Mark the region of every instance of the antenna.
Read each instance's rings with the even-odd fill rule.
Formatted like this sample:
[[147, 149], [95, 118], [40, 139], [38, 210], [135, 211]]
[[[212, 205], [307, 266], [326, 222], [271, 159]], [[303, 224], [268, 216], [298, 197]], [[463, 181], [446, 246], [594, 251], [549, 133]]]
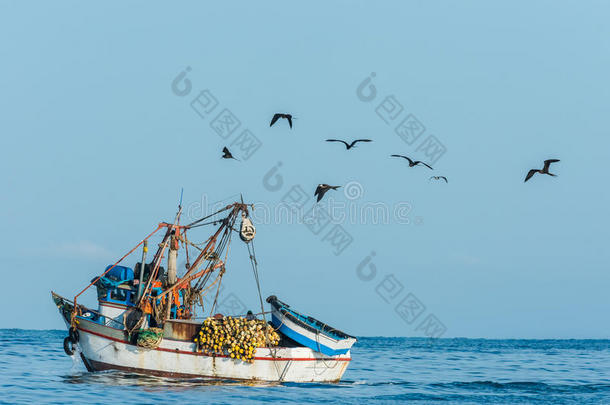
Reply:
[[[244, 194], [240, 193], [240, 197], [242, 206], [245, 205], [244, 202], [243, 195]], [[242, 214], [249, 214], [247, 210], [247, 207], [243, 212], [242, 210]]]
[[181, 208], [182, 207], [183, 195], [184, 188], [181, 188], [180, 198], [179, 203], [179, 208]]

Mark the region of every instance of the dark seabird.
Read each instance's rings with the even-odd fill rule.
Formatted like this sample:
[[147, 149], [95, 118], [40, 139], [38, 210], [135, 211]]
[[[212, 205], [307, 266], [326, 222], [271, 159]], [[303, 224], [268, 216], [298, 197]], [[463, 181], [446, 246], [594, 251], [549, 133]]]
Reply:
[[348, 150], [355, 146], [356, 143], [361, 142], [372, 142], [372, 140], [368, 139], [359, 139], [355, 140], [349, 144], [345, 141], [337, 139], [328, 139], [325, 141], [330, 142], [340, 142], [344, 144], [345, 144], [347, 150]]
[[330, 190], [331, 189], [335, 190], [342, 186], [333, 186], [326, 184], [319, 184], [316, 189], [314, 195], [315, 196], [317, 196], [317, 202], [318, 202], [322, 199], [326, 192]]
[[237, 160], [231, 153], [226, 146], [222, 149], [223, 154], [222, 158], [227, 159], [233, 159]]
[[270, 127], [274, 125], [280, 118], [283, 118], [287, 120], [289, 124], [290, 128], [292, 128], [292, 120], [293, 118], [291, 114], [275, 113], [270, 123]]
[[528, 172], [524, 181], [525, 182], [526, 182], [531, 178], [533, 177], [535, 173], [546, 174], [555, 177], [556, 175], [549, 172], [549, 168], [551, 163], [559, 162], [561, 160], [557, 159], [549, 159], [544, 161], [544, 165], [542, 169], [532, 169]]
[[433, 168], [427, 164], [421, 161], [414, 161], [410, 159], [410, 158], [403, 155], [391, 155], [391, 157], [398, 157], [406, 159], [409, 163], [409, 167], [413, 167], [418, 165], [420, 164], [425, 166], [433, 170]]

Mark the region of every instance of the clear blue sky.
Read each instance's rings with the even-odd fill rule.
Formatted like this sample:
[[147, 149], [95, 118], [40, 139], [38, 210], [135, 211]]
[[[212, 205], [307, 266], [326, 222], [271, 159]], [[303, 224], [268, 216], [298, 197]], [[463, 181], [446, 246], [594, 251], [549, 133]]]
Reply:
[[[0, 2], [0, 138], [2, 147], [0, 204], [3, 292], [0, 296], [0, 327], [63, 328], [49, 295], [51, 288], [69, 297], [155, 227], [157, 222], [173, 218], [181, 186], [185, 188], [184, 205], [192, 208], [205, 197], [210, 203], [243, 192], [246, 199], [274, 206], [294, 184], [312, 193], [318, 183], [344, 185], [353, 180], [362, 185], [363, 197], [349, 201], [341, 190], [331, 194], [337, 202], [411, 204], [410, 223], [343, 223], [354, 241], [338, 256], [328, 244], [302, 224], [260, 223], [256, 240], [264, 295], [273, 293], [298, 308], [352, 334], [422, 336], [416, 325], [431, 313], [447, 327], [444, 336], [487, 337], [609, 337], [610, 302], [608, 185], [610, 73], [610, 3], [598, 1], [443, 2], [435, 1], [238, 2], [167, 4], [156, 2]], [[399, 138], [374, 112], [386, 95], [393, 95], [404, 107], [403, 116], [414, 114], [448, 149], [431, 171], [388, 158], [391, 152], [426, 158]], [[391, 273], [403, 286], [397, 301], [412, 292], [425, 306], [425, 312], [409, 325], [376, 292], [376, 286]], [[226, 283], [250, 307], [256, 303], [244, 245], [235, 242]], [[247, 127], [263, 144], [246, 162], [221, 161], [219, 151]], [[227, 141], [213, 131], [209, 123], [222, 108], [230, 108], [242, 125]], [[213, 115], [202, 120], [191, 107], [190, 102], [205, 88], [220, 102]], [[524, 173], [552, 157], [562, 160], [552, 168], [559, 177], [537, 176], [524, 185]], [[346, 153], [342, 146], [323, 142], [327, 137], [370, 137], [375, 141]], [[356, 97], [356, 87], [373, 71], [377, 98], [368, 104]], [[172, 80], [188, 66], [192, 92], [181, 98], [172, 91]], [[372, 252], [377, 274], [372, 281], [361, 281], [355, 269]], [[284, 123], [269, 129], [268, 120], [275, 111], [291, 112], [298, 118], [291, 132]], [[264, 186], [263, 177], [279, 160], [283, 186], [278, 192]], [[449, 185], [427, 181], [430, 174], [445, 174]]]

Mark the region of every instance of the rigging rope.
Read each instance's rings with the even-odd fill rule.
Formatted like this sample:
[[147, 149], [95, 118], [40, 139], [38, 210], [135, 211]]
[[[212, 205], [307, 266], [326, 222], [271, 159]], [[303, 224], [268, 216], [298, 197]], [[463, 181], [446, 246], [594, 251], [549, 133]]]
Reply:
[[205, 220], [211, 217], [227, 210], [231, 208], [232, 206], [233, 205], [229, 205], [213, 213], [199, 219], [185, 226], [187, 228], [191, 228], [195, 227], [195, 225], [200, 223]]
[[[262, 315], [265, 322], [267, 324], [261, 290], [260, 285], [260, 281], [258, 271], [258, 263], [257, 263], [254, 245], [254, 240], [250, 240], [252, 241], [246, 243], [256, 283], [260, 302], [261, 310]], [[265, 330], [266, 340], [269, 351], [274, 360], [273, 363], [275, 367], [278, 375], [280, 383], [283, 377], [284, 373], [280, 372], [279, 366], [277, 360], [277, 355], [276, 350], [272, 348], [269, 342], [269, 338], [268, 333], [266, 328]], [[286, 366], [288, 368], [288, 362]]]
[[[219, 281], [215, 297], [210, 309], [210, 316], [212, 316], [213, 312], [217, 305], [217, 302], [221, 286], [222, 276], [225, 271], [226, 262], [228, 257], [228, 247], [230, 244], [231, 233], [230, 232], [230, 224], [227, 224], [227, 226], [216, 250], [216, 257], [210, 265], [214, 265], [220, 258], [217, 252], [222, 252], [226, 245], [225, 259], [224, 263], [219, 275], [221, 279]], [[235, 215], [233, 218], [233, 224], [235, 221]]]

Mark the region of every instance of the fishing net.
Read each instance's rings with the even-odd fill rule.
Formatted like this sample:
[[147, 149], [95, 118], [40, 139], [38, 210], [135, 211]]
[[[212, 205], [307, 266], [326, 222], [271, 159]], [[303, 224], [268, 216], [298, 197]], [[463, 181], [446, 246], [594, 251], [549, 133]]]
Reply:
[[163, 329], [153, 327], [153, 328], [144, 329], [139, 331], [137, 337], [137, 346], [151, 349], [156, 348], [159, 346], [163, 338]]
[[256, 319], [249, 320], [245, 318], [230, 317], [226, 317], [221, 319], [208, 318], [204, 321], [198, 334], [195, 338], [197, 345], [197, 351], [210, 355], [225, 355], [246, 362], [253, 363], [257, 347], [275, 346], [279, 343], [280, 337], [278, 333], [269, 325], [265, 321]]

